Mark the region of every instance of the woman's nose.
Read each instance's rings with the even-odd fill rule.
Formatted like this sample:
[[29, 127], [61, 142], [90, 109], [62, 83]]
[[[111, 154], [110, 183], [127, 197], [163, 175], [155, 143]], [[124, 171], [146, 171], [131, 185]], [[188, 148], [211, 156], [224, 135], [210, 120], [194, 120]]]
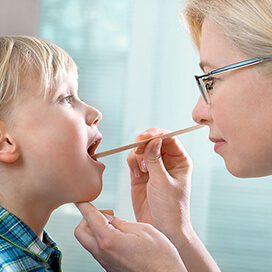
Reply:
[[211, 119], [210, 109], [210, 105], [206, 103], [202, 97], [203, 96], [200, 96], [197, 103], [194, 108], [192, 114], [192, 118], [193, 116], [194, 121], [200, 124], [205, 124], [209, 122], [211, 122], [212, 118]]
[[101, 120], [103, 115], [102, 114], [99, 110], [93, 107], [87, 105], [86, 123], [86, 124], [90, 126], [96, 125], [97, 127], [98, 125]]

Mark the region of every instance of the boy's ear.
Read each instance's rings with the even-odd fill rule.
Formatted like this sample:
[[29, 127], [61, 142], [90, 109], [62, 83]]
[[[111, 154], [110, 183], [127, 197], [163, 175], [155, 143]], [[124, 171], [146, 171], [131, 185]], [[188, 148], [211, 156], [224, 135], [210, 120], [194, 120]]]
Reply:
[[12, 136], [7, 130], [6, 124], [2, 121], [0, 121], [0, 162], [12, 163], [16, 161], [19, 157], [20, 156], [18, 143], [15, 140]]

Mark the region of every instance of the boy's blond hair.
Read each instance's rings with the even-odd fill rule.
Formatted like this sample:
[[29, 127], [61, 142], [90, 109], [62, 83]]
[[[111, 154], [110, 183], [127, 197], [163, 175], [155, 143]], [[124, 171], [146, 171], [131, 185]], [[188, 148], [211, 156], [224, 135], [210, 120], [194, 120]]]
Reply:
[[199, 51], [202, 25], [205, 18], [209, 19], [216, 23], [217, 25], [233, 44], [239, 48], [244, 53], [250, 57], [272, 57], [272, 0], [187, 0], [183, 0], [184, 4], [181, 11], [189, 28], [192, 40]]
[[77, 68], [75, 63], [65, 50], [50, 42], [40, 38], [25, 36], [8, 36], [4, 37], [0, 37], [0, 120], [1, 120], [11, 115], [12, 109], [9, 105], [15, 100], [16, 96], [31, 84], [31, 77], [39, 78], [39, 87], [37, 91], [42, 95], [46, 97], [55, 87], [61, 79], [61, 75], [65, 72], [73, 73], [77, 79]]

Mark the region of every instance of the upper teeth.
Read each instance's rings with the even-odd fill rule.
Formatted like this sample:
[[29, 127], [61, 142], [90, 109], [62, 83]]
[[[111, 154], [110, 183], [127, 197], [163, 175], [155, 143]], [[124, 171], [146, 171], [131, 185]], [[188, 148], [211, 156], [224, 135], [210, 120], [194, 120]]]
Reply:
[[95, 141], [95, 142], [91, 144], [91, 146], [95, 145], [98, 141]]

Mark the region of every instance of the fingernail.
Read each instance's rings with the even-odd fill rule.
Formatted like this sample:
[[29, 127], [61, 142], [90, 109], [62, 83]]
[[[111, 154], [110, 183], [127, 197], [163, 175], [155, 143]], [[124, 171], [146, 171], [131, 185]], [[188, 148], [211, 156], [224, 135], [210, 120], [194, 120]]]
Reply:
[[134, 174], [136, 178], [139, 178], [140, 176], [140, 172], [138, 168], [135, 168], [134, 170]]
[[111, 215], [104, 213], [102, 214], [104, 215], [108, 222], [109, 223], [111, 223], [113, 221], [113, 217]]
[[138, 146], [140, 147], [135, 148], [135, 153], [138, 154], [142, 154], [144, 150], [144, 147], [142, 146]]
[[157, 153], [161, 152], [160, 151], [161, 145], [161, 141], [159, 141], [156, 143], [155, 144], [153, 147], [153, 151]]
[[141, 162], [141, 166], [142, 172], [147, 172], [147, 168], [145, 163], [144, 160]]

